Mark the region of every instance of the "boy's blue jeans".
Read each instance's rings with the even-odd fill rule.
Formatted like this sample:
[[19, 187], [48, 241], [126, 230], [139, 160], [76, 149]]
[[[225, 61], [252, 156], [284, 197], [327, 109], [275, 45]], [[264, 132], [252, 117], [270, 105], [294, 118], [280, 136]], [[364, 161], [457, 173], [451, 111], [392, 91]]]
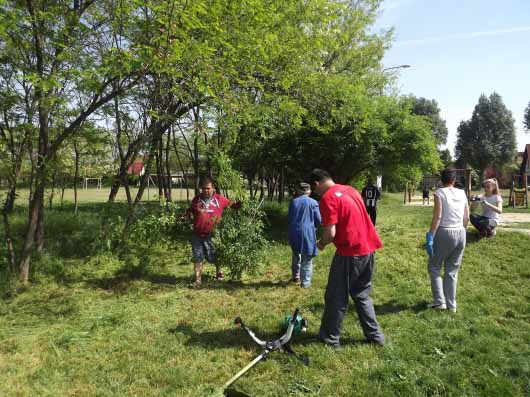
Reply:
[[312, 260], [312, 256], [293, 252], [292, 255], [292, 275], [293, 279], [301, 279], [301, 288], [307, 288], [310, 286], [313, 269]]

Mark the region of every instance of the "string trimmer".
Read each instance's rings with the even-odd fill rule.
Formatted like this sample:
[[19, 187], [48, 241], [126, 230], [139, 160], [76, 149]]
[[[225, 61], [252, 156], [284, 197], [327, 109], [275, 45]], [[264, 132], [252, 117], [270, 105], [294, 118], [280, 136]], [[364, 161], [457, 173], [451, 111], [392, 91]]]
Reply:
[[[265, 341], [258, 338], [244, 323], [240, 317], [237, 317], [234, 322], [244, 330], [250, 336], [252, 340], [260, 346], [264, 350], [257, 357], [229, 380], [225, 383], [224, 387], [225, 389], [232, 385], [237, 380], [260, 361], [266, 358], [272, 351], [278, 351], [291, 354], [295, 354], [289, 344], [293, 332], [305, 332], [307, 329], [307, 321], [300, 316], [299, 315], [299, 309], [297, 308], [292, 316], [286, 318], [284, 322], [286, 329], [285, 333], [278, 339], [271, 341]], [[308, 359], [304, 357], [298, 357], [307, 365], [308, 363]]]

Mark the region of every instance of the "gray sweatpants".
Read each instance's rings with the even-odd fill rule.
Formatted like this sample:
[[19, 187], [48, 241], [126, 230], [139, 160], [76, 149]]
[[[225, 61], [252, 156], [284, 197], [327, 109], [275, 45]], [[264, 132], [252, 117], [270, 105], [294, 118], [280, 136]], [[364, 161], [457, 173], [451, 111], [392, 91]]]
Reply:
[[331, 264], [325, 296], [325, 306], [320, 329], [320, 338], [329, 345], [339, 345], [339, 341], [344, 317], [348, 309], [349, 295], [354, 300], [356, 311], [365, 336], [369, 340], [384, 343], [384, 336], [378, 325], [372, 301], [369, 296], [372, 277], [375, 267], [375, 258], [373, 253], [365, 256], [352, 257], [335, 255]]
[[[431, 285], [433, 304], [437, 305], [446, 304], [448, 308], [452, 308], [456, 309], [456, 293], [458, 272], [461, 264], [466, 243], [466, 230], [464, 227], [458, 228], [447, 228], [439, 227], [436, 232], [434, 239], [433, 247], [434, 255], [429, 259], [428, 268], [431, 280]], [[441, 271], [442, 265], [444, 265], [444, 275], [442, 282]]]

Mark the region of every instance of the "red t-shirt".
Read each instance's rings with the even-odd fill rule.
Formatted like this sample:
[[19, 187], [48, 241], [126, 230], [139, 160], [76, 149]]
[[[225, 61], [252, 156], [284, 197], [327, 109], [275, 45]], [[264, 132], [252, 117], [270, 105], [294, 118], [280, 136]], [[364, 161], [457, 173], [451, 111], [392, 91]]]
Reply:
[[203, 237], [207, 236], [212, 232], [216, 225], [220, 221], [223, 211], [230, 203], [230, 201], [222, 195], [215, 193], [210, 199], [209, 201], [203, 198], [199, 195], [192, 200], [191, 206], [191, 210], [193, 214], [194, 228], [194, 233], [198, 236]]
[[336, 225], [336, 234], [333, 242], [337, 249], [336, 254], [340, 256], [362, 256], [367, 255], [382, 247], [383, 245], [374, 227], [366, 210], [362, 197], [356, 189], [346, 185], [335, 184], [325, 192], [320, 201], [320, 209], [323, 226]]

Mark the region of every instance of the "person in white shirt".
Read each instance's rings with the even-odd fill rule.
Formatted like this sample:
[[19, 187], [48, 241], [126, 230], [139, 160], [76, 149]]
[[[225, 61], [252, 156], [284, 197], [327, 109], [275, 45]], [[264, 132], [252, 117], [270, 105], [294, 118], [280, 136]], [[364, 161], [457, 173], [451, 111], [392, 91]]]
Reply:
[[[428, 269], [431, 280], [432, 302], [428, 307], [439, 310], [447, 309], [456, 313], [456, 292], [458, 272], [461, 264], [466, 243], [466, 227], [469, 221], [469, 208], [466, 194], [463, 190], [455, 188], [456, 172], [454, 168], [448, 168], [443, 170], [441, 174], [442, 186], [434, 194], [434, 210], [430, 229], [426, 236], [426, 249], [429, 255]], [[442, 264], [444, 268], [444, 274], [442, 280], [441, 273]]]
[[493, 237], [496, 233], [495, 228], [498, 224], [500, 216], [502, 212], [502, 198], [498, 191], [498, 184], [496, 178], [487, 179], [483, 182], [484, 194], [477, 197], [478, 201], [473, 201], [471, 207], [473, 209], [482, 204], [482, 215], [472, 214], [470, 220], [473, 226], [478, 230], [481, 237]]

